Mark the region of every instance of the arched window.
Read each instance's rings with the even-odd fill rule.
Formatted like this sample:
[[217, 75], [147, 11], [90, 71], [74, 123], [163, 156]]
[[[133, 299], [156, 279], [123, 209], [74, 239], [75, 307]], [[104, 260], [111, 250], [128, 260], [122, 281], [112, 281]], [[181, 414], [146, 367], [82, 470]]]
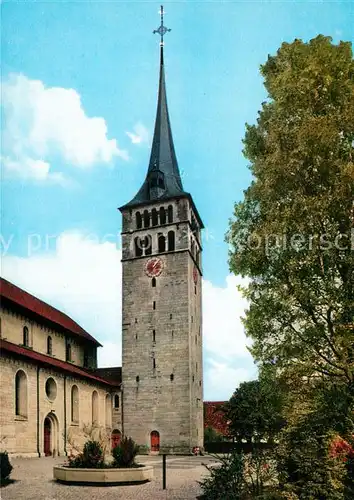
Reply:
[[152, 287], [156, 287], [156, 278], [154, 277], [153, 276], [152, 280], [151, 284], [152, 282]]
[[152, 211], [152, 226], [157, 226], [158, 224], [158, 214], [156, 208], [153, 208]]
[[52, 338], [53, 337], [49, 336], [47, 338], [47, 354], [52, 355]]
[[112, 407], [111, 395], [110, 394], [106, 394], [105, 405], [105, 422], [107, 427], [111, 427]]
[[72, 344], [68, 343], [66, 345], [66, 361], [72, 361], [72, 350], [71, 345]]
[[166, 240], [164, 235], [163, 234], [159, 234], [158, 237], [158, 252], [161, 253], [166, 251]]
[[27, 417], [27, 377], [23, 370], [18, 370], [15, 377], [15, 414], [18, 416]]
[[23, 331], [23, 345], [27, 347], [29, 346], [29, 331], [27, 326], [24, 326]]
[[173, 222], [173, 209], [172, 205], [169, 205], [167, 211], [168, 222], [171, 223]]
[[165, 224], [166, 222], [166, 212], [164, 207], [161, 207], [159, 211], [160, 219], [160, 224]]
[[71, 421], [75, 423], [79, 423], [79, 396], [78, 387], [75, 385], [73, 385], [71, 391]]
[[136, 237], [134, 241], [135, 245], [135, 256], [138, 257], [142, 256], [143, 254], [143, 250], [140, 242], [140, 238], [138, 237]]
[[168, 251], [174, 251], [175, 249], [175, 235], [174, 231], [169, 231], [168, 234]]
[[158, 431], [154, 430], [155, 431], [152, 431], [150, 436], [151, 440], [150, 447], [151, 451], [156, 451], [157, 453], [160, 449], [160, 436]]
[[92, 396], [92, 423], [93, 425], [97, 425], [98, 423], [98, 395], [97, 391], [93, 391]]
[[141, 212], [136, 212], [136, 225], [137, 229], [141, 229], [142, 227], [142, 217], [140, 213]]
[[119, 395], [115, 394], [114, 399], [114, 408], [117, 409], [119, 408]]
[[149, 227], [150, 225], [150, 215], [148, 211], [149, 210], [144, 210], [144, 227]]
[[151, 235], [147, 235], [144, 237], [144, 241], [143, 246], [145, 250], [145, 255], [151, 255], [152, 251], [152, 240]]

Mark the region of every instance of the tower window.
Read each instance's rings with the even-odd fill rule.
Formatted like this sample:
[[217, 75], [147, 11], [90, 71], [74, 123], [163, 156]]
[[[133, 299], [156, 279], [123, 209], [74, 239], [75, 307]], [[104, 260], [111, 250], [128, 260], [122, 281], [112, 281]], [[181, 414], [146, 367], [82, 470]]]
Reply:
[[171, 334], [172, 338], [174, 337], [174, 333], [173, 329]]
[[136, 382], [138, 383], [140, 379], [139, 375], [137, 375], [136, 378]]
[[174, 231], [169, 231], [168, 234], [168, 251], [174, 251], [175, 249], [175, 235]]
[[166, 239], [164, 235], [163, 234], [159, 234], [158, 237], [158, 252], [161, 253], [166, 251]]
[[171, 223], [173, 222], [173, 209], [172, 205], [169, 205], [167, 211], [168, 222]]
[[23, 345], [27, 347], [29, 346], [29, 331], [27, 326], [26, 325], [23, 329]]
[[170, 314], [170, 318], [171, 320], [173, 316], [171, 312]]
[[138, 338], [138, 334], [136, 332], [135, 337], [137, 341]]
[[152, 226], [157, 226], [158, 224], [158, 214], [156, 209], [154, 209], [156, 208], [152, 209]]
[[174, 379], [174, 374], [172, 374], [174, 373], [170, 374], [170, 380], [173, 381]]
[[149, 227], [150, 225], [150, 215], [148, 211], [149, 210], [144, 210], [144, 227]]
[[195, 296], [197, 293], [197, 288], [195, 285], [194, 290]]
[[135, 324], [139, 323], [138, 322], [138, 319], [136, 317], [135, 319]]
[[114, 408], [117, 409], [119, 408], [119, 396], [116, 394], [114, 397]]
[[161, 207], [159, 211], [160, 219], [160, 224], [165, 224], [166, 222], [166, 212], [164, 207]]
[[155, 371], [156, 367], [156, 361], [154, 357], [153, 359], [153, 368]]
[[193, 374], [192, 378], [192, 382], [194, 382], [195, 378]]
[[156, 308], [156, 301], [153, 301], [153, 310], [157, 309]]
[[143, 228], [142, 227], [142, 217], [140, 213], [141, 212], [136, 212], [136, 225], [137, 229]]
[[153, 342], [156, 342], [156, 332], [154, 328], [153, 333]]
[[152, 239], [150, 235], [146, 235], [141, 241], [141, 245], [145, 250], [145, 255], [151, 255], [152, 251]]
[[152, 283], [151, 281], [152, 287], [156, 287], [156, 278], [154, 278], [156, 277], [152, 278]]
[[135, 256], [138, 257], [142, 256], [143, 254], [143, 250], [141, 244], [140, 238], [136, 237], [134, 241], [135, 247]]

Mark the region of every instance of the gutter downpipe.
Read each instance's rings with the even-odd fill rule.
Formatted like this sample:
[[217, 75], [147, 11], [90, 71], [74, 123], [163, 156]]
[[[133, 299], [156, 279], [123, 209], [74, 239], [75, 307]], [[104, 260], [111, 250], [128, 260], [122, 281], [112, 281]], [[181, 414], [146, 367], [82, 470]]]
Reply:
[[37, 364], [37, 451], [38, 457], [41, 457], [40, 448], [40, 437], [39, 435], [40, 429], [39, 414], [40, 416], [39, 403], [39, 372], [40, 368]]
[[66, 457], [67, 455], [67, 450], [66, 446], [67, 440], [67, 428], [66, 409], [66, 375], [64, 375], [64, 416], [64, 453]]

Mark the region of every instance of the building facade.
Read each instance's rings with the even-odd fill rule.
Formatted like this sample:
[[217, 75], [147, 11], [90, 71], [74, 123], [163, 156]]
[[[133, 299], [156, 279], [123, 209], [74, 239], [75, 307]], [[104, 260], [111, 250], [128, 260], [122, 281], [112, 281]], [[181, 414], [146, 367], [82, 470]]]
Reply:
[[150, 450], [172, 453], [189, 453], [194, 446], [203, 447], [203, 378], [202, 355], [202, 300], [201, 293], [202, 263], [201, 231], [203, 224], [190, 194], [184, 191], [174, 148], [166, 95], [163, 43], [160, 52], [160, 73], [157, 112], [149, 166], [146, 177], [139, 191], [132, 200], [120, 208], [122, 215], [122, 288], [123, 292], [122, 337], [122, 369], [124, 433], [133, 437], [138, 444], [148, 446]]
[[47, 456], [67, 455], [76, 447], [81, 447], [86, 438], [84, 431], [91, 432], [93, 436], [106, 436], [108, 447], [115, 442], [122, 432], [121, 419], [120, 368], [110, 369], [114, 375], [107, 373], [107, 369], [96, 369], [97, 349], [100, 345], [97, 341], [69, 317], [2, 278], [0, 284], [1, 305], [0, 314], [0, 447], [13, 456]]

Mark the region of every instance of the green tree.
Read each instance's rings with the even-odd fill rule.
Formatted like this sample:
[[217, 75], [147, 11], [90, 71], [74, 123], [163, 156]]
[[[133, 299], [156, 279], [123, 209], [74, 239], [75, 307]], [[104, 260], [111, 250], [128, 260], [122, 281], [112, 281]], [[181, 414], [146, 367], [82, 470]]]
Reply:
[[241, 383], [225, 406], [226, 417], [229, 421], [229, 434], [238, 441], [245, 440], [248, 442], [258, 443], [262, 440], [272, 440], [277, 436], [284, 425], [283, 411], [284, 395], [280, 383], [267, 371], [263, 369], [258, 380]]
[[283, 43], [276, 56], [272, 57], [260, 68], [269, 97], [262, 105], [256, 125], [248, 125], [244, 141], [244, 155], [249, 159], [254, 181], [245, 192], [243, 201], [237, 204], [227, 237], [230, 244], [230, 266], [233, 273], [252, 278], [246, 291], [250, 304], [245, 320], [246, 333], [253, 339], [252, 353], [257, 361], [276, 363], [282, 370], [295, 366], [298, 375], [331, 377], [352, 385], [354, 380], [353, 334], [354, 318], [354, 256], [353, 247], [354, 213], [353, 209], [354, 191], [354, 65], [350, 43], [332, 44], [331, 38], [319, 36], [308, 43], [296, 40], [292, 43]]

